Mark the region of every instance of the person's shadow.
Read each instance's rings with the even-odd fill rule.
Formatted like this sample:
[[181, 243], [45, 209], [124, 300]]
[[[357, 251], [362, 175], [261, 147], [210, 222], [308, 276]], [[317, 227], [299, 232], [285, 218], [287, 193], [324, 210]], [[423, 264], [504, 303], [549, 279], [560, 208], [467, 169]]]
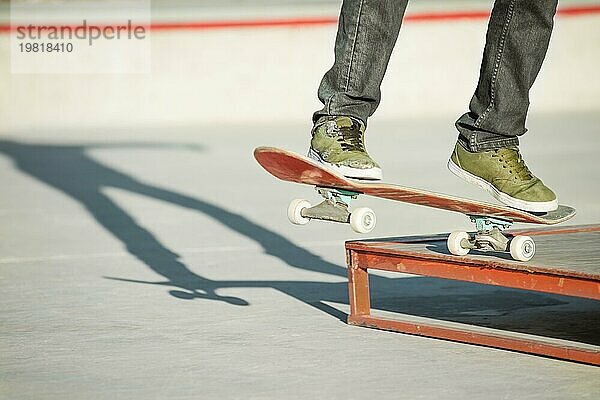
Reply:
[[[87, 154], [88, 150], [99, 148], [119, 148], [174, 147], [196, 151], [204, 151], [200, 146], [180, 145], [162, 145], [150, 143], [67, 145], [33, 144], [0, 139], [0, 153], [12, 159], [18, 169], [45, 184], [66, 194], [84, 206], [96, 221], [124, 244], [128, 252], [166, 280], [151, 282], [119, 277], [105, 277], [109, 279], [170, 287], [170, 295], [182, 299], [199, 299], [223, 301], [233, 305], [244, 306], [250, 303], [239, 297], [219, 295], [217, 290], [231, 288], [273, 288], [327, 313], [345, 322], [347, 315], [326, 302], [348, 304], [346, 268], [329, 262], [317, 255], [295, 244], [281, 235], [252, 221], [244, 216], [203, 200], [145, 183], [98, 162]], [[308, 281], [217, 281], [208, 279], [192, 272], [180, 260], [177, 254], [166, 247], [152, 234], [103, 193], [104, 188], [116, 188], [142, 195], [203, 213], [216, 221], [258, 243], [266, 254], [276, 257], [289, 266], [339, 277], [341, 281], [332, 283]], [[462, 282], [452, 282], [450, 290], [448, 280], [424, 278], [390, 278], [371, 275], [373, 306], [379, 309], [462, 322], [482, 322], [489, 325], [485, 313], [494, 308], [494, 313], [508, 314], [515, 310], [526, 308], [544, 308], [568, 303], [554, 296], [499, 288]], [[545, 331], [553, 332], [553, 337], [571, 338], [571, 334], [552, 331], [551, 327]], [[519, 329], [530, 333], [532, 327], [524, 326]], [[600, 342], [597, 336], [592, 342]]]
[[[345, 268], [328, 262], [291, 242], [282, 236], [252, 222], [243, 216], [202, 200], [144, 183], [96, 161], [87, 154], [87, 150], [102, 148], [121, 148], [174, 147], [174, 145], [162, 145], [154, 143], [68, 145], [31, 144], [5, 140], [0, 140], [0, 151], [12, 159], [18, 169], [46, 184], [68, 195], [83, 205], [96, 220], [100, 224], [124, 244], [128, 252], [143, 262], [157, 273], [165, 277], [167, 281], [154, 284], [173, 286], [183, 290], [172, 290], [170, 294], [183, 299], [200, 298], [226, 301], [233, 304], [246, 305], [246, 301], [240, 298], [219, 296], [214, 291], [221, 286], [215, 282], [191, 272], [179, 259], [179, 255], [168, 249], [151, 233], [124, 211], [102, 191], [107, 188], [116, 188], [135, 193], [201, 212], [230, 228], [258, 242], [266, 253], [281, 259], [291, 266], [342, 277], [346, 275]], [[203, 152], [203, 147], [179, 145], [180, 148]]]

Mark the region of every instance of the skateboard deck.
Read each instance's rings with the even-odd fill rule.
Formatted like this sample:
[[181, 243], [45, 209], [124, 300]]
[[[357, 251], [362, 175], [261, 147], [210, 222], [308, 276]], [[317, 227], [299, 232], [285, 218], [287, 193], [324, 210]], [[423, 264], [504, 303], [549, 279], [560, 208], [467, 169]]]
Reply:
[[383, 198], [461, 213], [470, 216], [480, 216], [496, 218], [510, 222], [514, 222], [551, 225], [560, 223], [570, 219], [575, 215], [575, 209], [561, 204], [557, 210], [545, 213], [533, 213], [516, 209], [506, 206], [489, 203], [392, 184], [352, 180], [343, 176], [308, 158], [285, 150], [272, 147], [259, 147], [254, 150], [254, 156], [260, 165], [272, 175], [282, 180], [320, 187], [342, 190]]

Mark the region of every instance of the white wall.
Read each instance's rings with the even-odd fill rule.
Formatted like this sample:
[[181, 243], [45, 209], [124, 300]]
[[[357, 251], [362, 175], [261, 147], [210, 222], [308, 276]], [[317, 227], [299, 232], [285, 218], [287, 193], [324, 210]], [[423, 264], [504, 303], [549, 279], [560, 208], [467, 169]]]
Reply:
[[[0, 33], [0, 132], [88, 127], [197, 125], [202, 124], [308, 121], [312, 112], [319, 106], [316, 96], [318, 81], [331, 63], [335, 26], [155, 32], [152, 36], [152, 73], [145, 75], [25, 75], [9, 74], [9, 35]], [[436, 23], [405, 23], [384, 84], [384, 98], [377, 118], [458, 114], [464, 111], [476, 83], [486, 25], [484, 20]], [[588, 16], [559, 18], [546, 62], [532, 96], [532, 109], [539, 112], [600, 110], [600, 45], [600, 14]]]

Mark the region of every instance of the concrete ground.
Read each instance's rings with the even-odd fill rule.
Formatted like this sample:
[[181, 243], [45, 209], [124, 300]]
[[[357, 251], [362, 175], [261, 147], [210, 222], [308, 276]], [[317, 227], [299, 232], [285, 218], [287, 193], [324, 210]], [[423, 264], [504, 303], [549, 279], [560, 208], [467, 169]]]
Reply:
[[[303, 227], [292, 226], [284, 215], [289, 201], [297, 197], [318, 200], [312, 188], [277, 181], [259, 167], [251, 155], [255, 146], [270, 145], [305, 152], [317, 79], [329, 62], [333, 26], [311, 29], [163, 33], [154, 37], [153, 62], [159, 67], [149, 76], [11, 75], [5, 58], [0, 56], [1, 80], [9, 88], [0, 92], [0, 394], [0, 399], [365, 399], [596, 399], [600, 397], [600, 368], [505, 351], [348, 326], [344, 320], [349, 311], [343, 241], [358, 238], [347, 226], [313, 222]], [[463, 111], [475, 83], [480, 50], [477, 46], [486, 21], [443, 25], [407, 25], [389, 72], [382, 111], [370, 121], [367, 139], [370, 152], [383, 164], [387, 181], [485, 200], [490, 197], [452, 176], [444, 167], [455, 139], [453, 120]], [[575, 206], [579, 213], [569, 224], [600, 223], [599, 115], [597, 61], [598, 17], [563, 19], [536, 89], [522, 150], [532, 170], [557, 192], [562, 203]], [[600, 307], [599, 302], [436, 279], [383, 275], [373, 276], [373, 303], [378, 308], [424, 317], [542, 332], [557, 325], [561, 333], [600, 346]], [[372, 236], [427, 234], [472, 227], [465, 216], [381, 199], [362, 198], [356, 203], [376, 209], [379, 224]], [[452, 60], [433, 52], [458, 41], [465, 49], [465, 60]], [[306, 49], [318, 48], [317, 65], [306, 63]], [[0, 34], [0, 55], [8, 55], [8, 39]], [[238, 65], [229, 62], [238, 49], [246, 61]], [[220, 82], [229, 85], [221, 98], [215, 89]], [[291, 40], [305, 53], [285, 50]], [[427, 73], [434, 85], [419, 84]], [[419, 54], [429, 62], [417, 64]], [[418, 37], [436, 40], [415, 42]]]
[[[0, 207], [3, 223], [0, 231], [1, 393], [5, 399], [264, 398], [467, 398], [594, 399], [600, 395], [599, 368], [509, 352], [348, 326], [343, 322], [348, 309], [343, 242], [356, 237], [346, 225], [312, 223], [304, 227], [291, 226], [284, 215], [288, 200], [297, 196], [317, 200], [311, 188], [276, 181], [255, 163], [251, 154], [254, 146], [268, 144], [301, 151], [306, 147], [305, 126], [291, 126], [283, 135], [277, 126], [208, 126], [187, 130], [88, 131], [84, 140], [75, 132], [55, 132], [51, 139], [34, 135], [2, 138], [0, 142], [0, 177], [3, 190]], [[427, 317], [485, 322], [497, 318], [518, 324], [533, 318], [564, 318], [566, 325], [589, 321], [580, 334], [597, 345], [600, 306], [595, 302], [427, 278], [383, 276], [374, 283], [374, 302], [403, 304], [403, 312]], [[572, 223], [600, 223], [598, 152], [598, 114], [532, 116], [524, 151], [532, 167], [561, 194], [562, 201], [577, 206], [579, 214]], [[454, 140], [450, 118], [430, 121], [376, 121], [371, 127], [370, 148], [384, 165], [388, 180], [486, 199], [486, 195], [460, 183], [442, 167]], [[374, 207], [380, 216], [376, 236], [441, 232], [470, 226], [462, 215], [375, 199], [360, 199], [360, 204]], [[565, 132], [577, 132], [577, 140], [564, 141]]]

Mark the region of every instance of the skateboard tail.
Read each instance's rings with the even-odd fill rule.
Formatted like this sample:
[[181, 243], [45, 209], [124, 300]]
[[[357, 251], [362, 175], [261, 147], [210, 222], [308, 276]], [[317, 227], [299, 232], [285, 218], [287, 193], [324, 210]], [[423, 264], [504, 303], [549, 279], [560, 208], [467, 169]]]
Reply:
[[362, 193], [358, 185], [344, 177], [305, 157], [300, 158], [300, 156], [290, 157], [288, 152], [278, 149], [270, 147], [257, 147], [254, 152], [254, 156], [258, 163], [268, 172], [279, 179], [286, 181], [310, 185], [333, 188]]

